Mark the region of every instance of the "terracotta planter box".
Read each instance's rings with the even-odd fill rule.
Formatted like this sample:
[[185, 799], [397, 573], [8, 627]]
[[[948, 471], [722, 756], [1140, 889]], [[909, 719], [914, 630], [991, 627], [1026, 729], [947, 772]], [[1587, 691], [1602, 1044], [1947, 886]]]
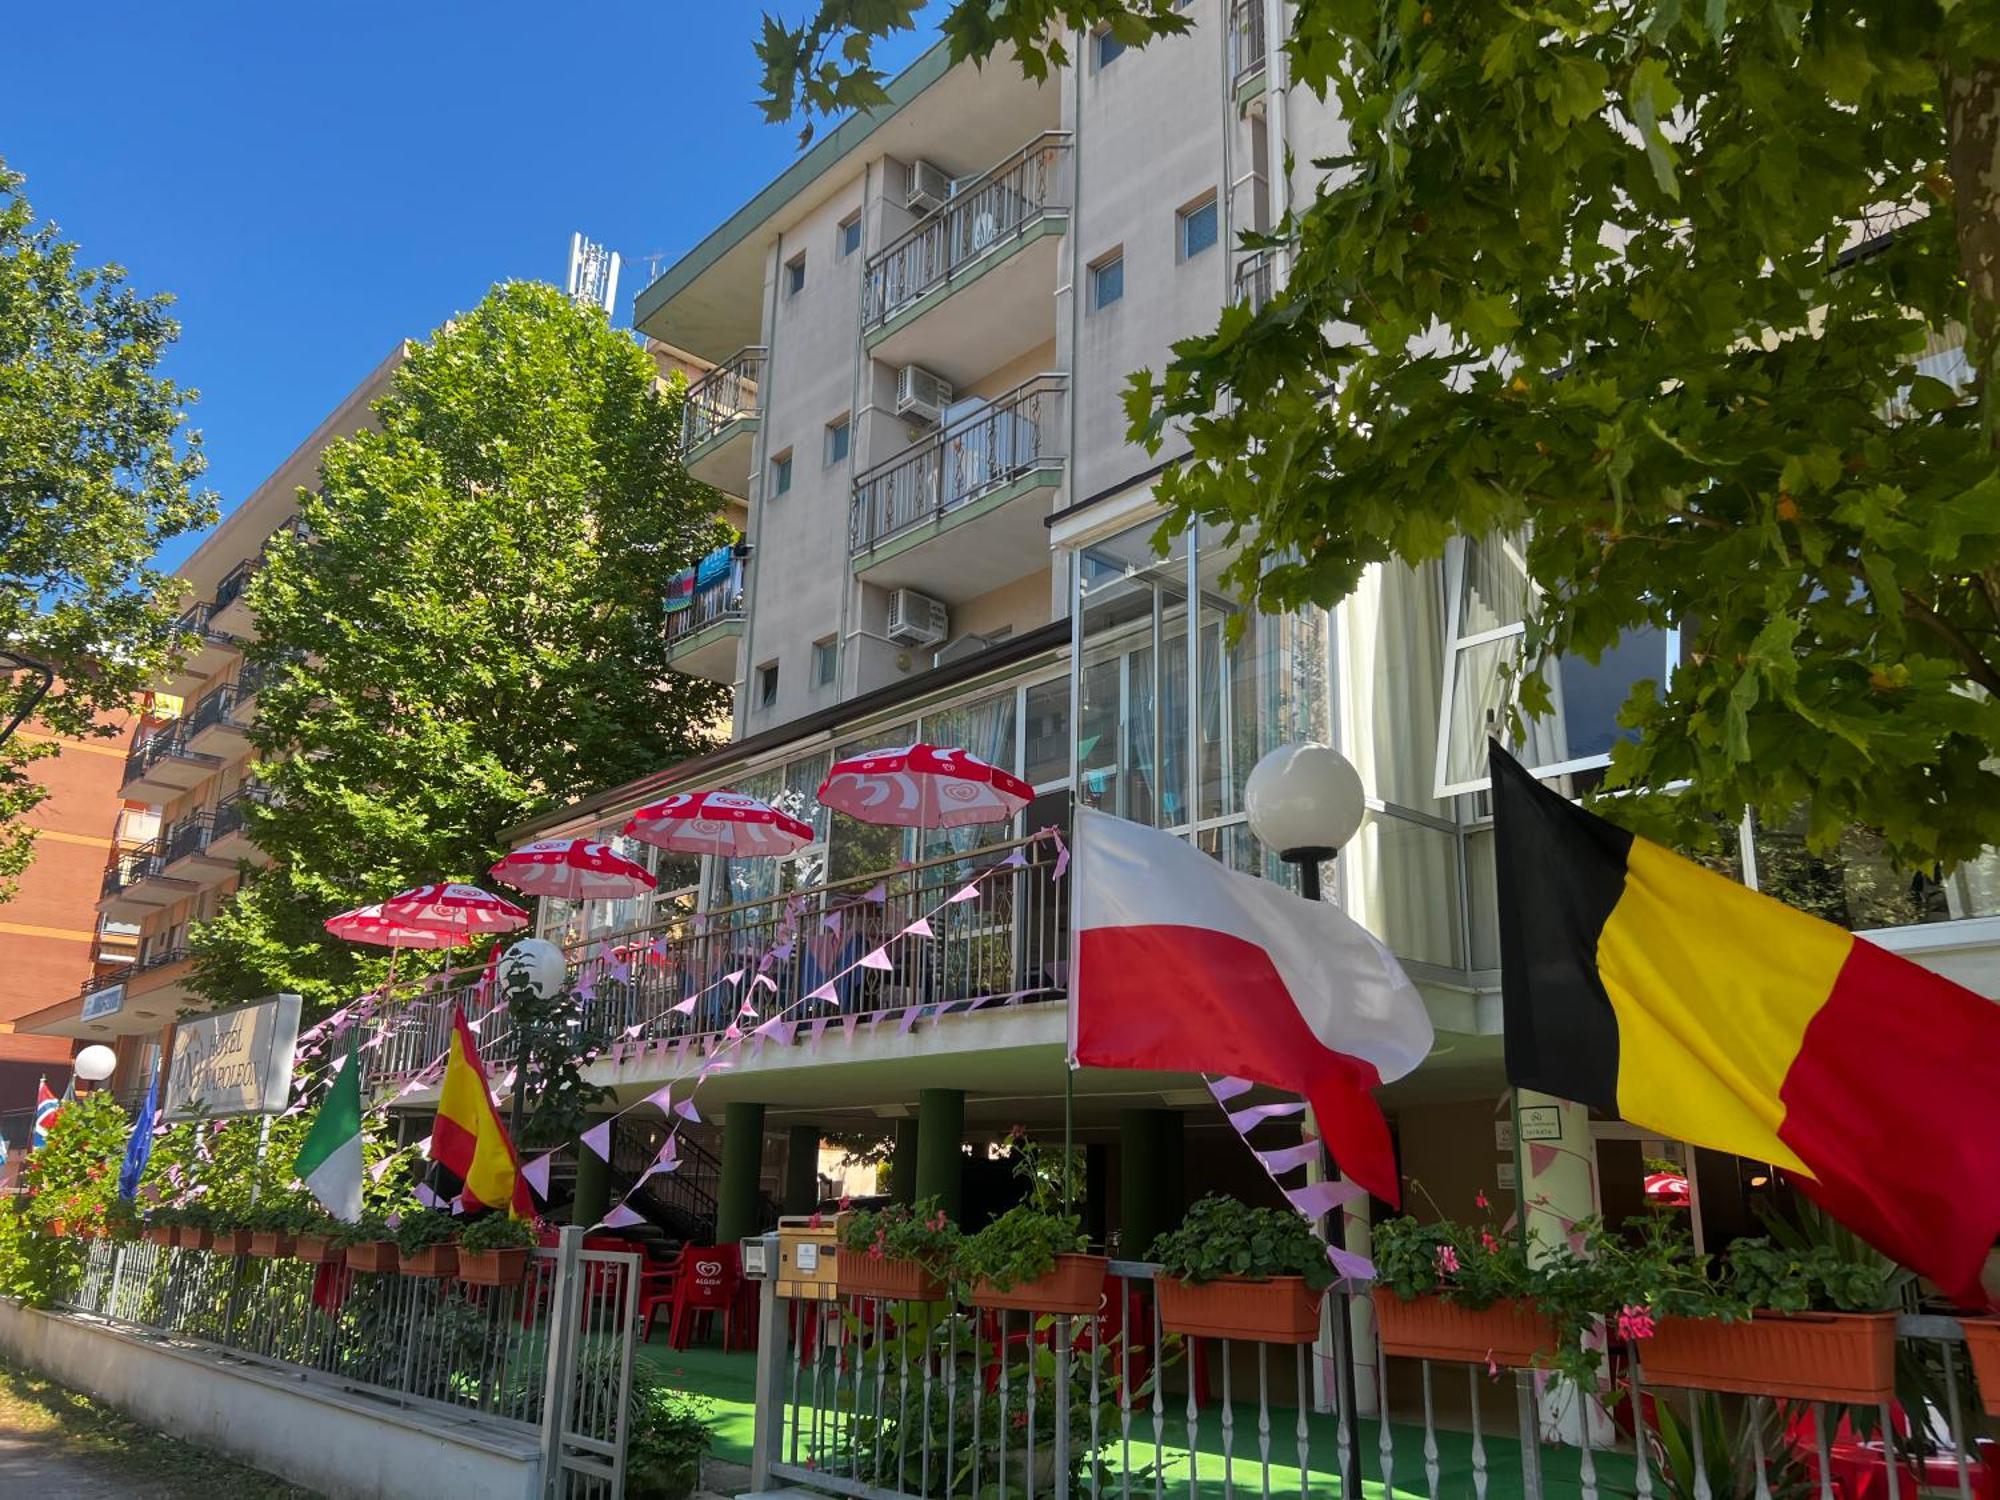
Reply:
[[366, 1241], [347, 1246], [345, 1252], [346, 1262], [350, 1269], [359, 1272], [393, 1274], [399, 1270], [399, 1256], [396, 1244], [392, 1241]]
[[1874, 1404], [1891, 1399], [1894, 1384], [1895, 1316], [1891, 1314], [1804, 1313], [1791, 1315], [1759, 1314], [1746, 1321], [1664, 1318], [1658, 1322], [1654, 1336], [1638, 1344], [1641, 1373], [1648, 1384], [1790, 1398]]
[[1474, 1310], [1433, 1295], [1407, 1300], [1379, 1290], [1374, 1300], [1382, 1352], [1398, 1356], [1520, 1368], [1532, 1365], [1537, 1356], [1553, 1354], [1555, 1340], [1552, 1325], [1530, 1302], [1505, 1300]]
[[942, 1282], [925, 1271], [913, 1260], [885, 1256], [877, 1257], [865, 1252], [843, 1248], [836, 1253], [838, 1295], [856, 1295], [891, 1300], [930, 1302], [945, 1300], [948, 1294]]
[[294, 1240], [291, 1235], [273, 1231], [253, 1231], [250, 1235], [249, 1254], [263, 1258], [289, 1257], [293, 1254]]
[[1108, 1264], [1106, 1257], [1082, 1254], [1059, 1254], [1054, 1270], [1045, 1277], [1020, 1283], [1004, 1292], [982, 1277], [975, 1285], [971, 1300], [975, 1306], [986, 1309], [1012, 1309], [1059, 1315], [1094, 1315], [1101, 1310]]
[[1987, 1414], [2000, 1416], [2000, 1319], [1987, 1318], [1983, 1319], [1968, 1318], [1961, 1321], [1981, 1401]]
[[160, 1247], [172, 1247], [175, 1237], [175, 1230], [172, 1226], [162, 1225], [158, 1226], [148, 1226], [144, 1231], [144, 1239], [148, 1242]]
[[54, 1237], [61, 1238], [66, 1236], [68, 1229], [67, 1221], [63, 1219], [52, 1219], [47, 1222], [49, 1234]]
[[531, 1252], [527, 1247], [479, 1251], [459, 1247], [457, 1253], [457, 1275], [459, 1280], [468, 1284], [492, 1287], [517, 1286], [524, 1278]]
[[453, 1275], [458, 1267], [458, 1247], [454, 1242], [430, 1246], [418, 1252], [400, 1254], [400, 1270], [403, 1275], [421, 1277], [441, 1277]]
[[172, 1231], [174, 1245], [180, 1249], [206, 1250], [210, 1248], [212, 1236], [210, 1230], [183, 1225], [174, 1227]]
[[345, 1249], [335, 1245], [325, 1235], [300, 1235], [295, 1240], [293, 1252], [299, 1260], [317, 1264], [340, 1264], [345, 1258]]
[[210, 1248], [213, 1252], [220, 1255], [237, 1255], [249, 1253], [251, 1234], [247, 1230], [213, 1231]]
[[1155, 1285], [1163, 1330], [1197, 1337], [1291, 1344], [1310, 1343], [1319, 1333], [1322, 1293], [1311, 1291], [1302, 1277], [1288, 1276], [1257, 1280], [1225, 1276], [1199, 1285], [1163, 1275], [1156, 1278]]

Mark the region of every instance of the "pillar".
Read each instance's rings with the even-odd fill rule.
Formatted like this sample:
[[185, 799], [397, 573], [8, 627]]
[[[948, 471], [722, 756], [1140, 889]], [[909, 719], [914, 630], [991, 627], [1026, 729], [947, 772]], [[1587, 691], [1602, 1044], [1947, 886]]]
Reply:
[[794, 1215], [810, 1215], [819, 1207], [818, 1161], [820, 1142], [819, 1128], [814, 1125], [794, 1125], [788, 1129], [784, 1187], [781, 1201], [783, 1213]]
[[762, 1103], [732, 1102], [725, 1107], [722, 1142], [716, 1238], [719, 1244], [735, 1243], [756, 1233], [759, 1227], [763, 1137], [765, 1107]]
[[962, 1196], [964, 1113], [964, 1091], [953, 1089], [924, 1089], [919, 1094], [914, 1195], [917, 1200], [934, 1198], [953, 1220], [961, 1218], [963, 1207]]
[[[1542, 1261], [1565, 1243], [1573, 1224], [1599, 1212], [1595, 1147], [1587, 1106], [1519, 1088], [1514, 1091], [1514, 1129], [1518, 1201], [1531, 1262]], [[1582, 1433], [1579, 1405], [1587, 1406], [1593, 1445], [1607, 1444], [1614, 1434], [1607, 1413], [1597, 1400], [1579, 1404], [1576, 1393], [1563, 1382], [1548, 1382], [1538, 1401], [1543, 1440], [1577, 1444]]]
[[[600, 1222], [609, 1211], [611, 1190], [609, 1164], [586, 1145], [578, 1144], [577, 1149], [577, 1167], [571, 1209], [571, 1224], [588, 1228]], [[593, 1125], [604, 1122], [601, 1116], [592, 1121]]]
[[895, 1119], [887, 1195], [896, 1203], [907, 1207], [917, 1199], [918, 1121], [915, 1117]]
[[1151, 1108], [1120, 1112], [1120, 1150], [1121, 1254], [1131, 1259], [1145, 1260], [1156, 1237], [1177, 1226], [1184, 1211], [1184, 1117], [1179, 1111]]

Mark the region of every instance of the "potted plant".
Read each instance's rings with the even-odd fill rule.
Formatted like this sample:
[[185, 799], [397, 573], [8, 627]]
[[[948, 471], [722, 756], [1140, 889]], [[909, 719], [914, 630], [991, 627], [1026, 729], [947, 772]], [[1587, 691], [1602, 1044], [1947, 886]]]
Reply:
[[179, 1249], [208, 1250], [211, 1246], [213, 1213], [203, 1205], [194, 1203], [184, 1205], [176, 1212], [174, 1244]]
[[1013, 1170], [1024, 1186], [1024, 1200], [963, 1242], [957, 1259], [975, 1307], [1073, 1315], [1095, 1315], [1102, 1307], [1108, 1262], [1105, 1257], [1090, 1254], [1079, 1216], [1066, 1211], [1069, 1194], [1081, 1186], [1081, 1152], [1072, 1152], [1067, 1160], [1056, 1160], [1019, 1125], [1008, 1132], [1007, 1142], [1013, 1147]]
[[289, 1201], [280, 1200], [253, 1210], [244, 1217], [250, 1235], [249, 1254], [262, 1258], [290, 1257], [294, 1253], [295, 1237], [300, 1228], [312, 1222], [313, 1212], [308, 1206], [295, 1200]]
[[459, 1281], [480, 1286], [518, 1286], [525, 1274], [530, 1256], [540, 1237], [535, 1222], [498, 1211], [488, 1213], [464, 1226], [458, 1241], [457, 1272]]
[[947, 1295], [946, 1284], [962, 1238], [958, 1229], [932, 1197], [909, 1207], [891, 1204], [879, 1210], [858, 1210], [841, 1214], [837, 1221], [839, 1248], [836, 1253], [836, 1283], [839, 1294], [925, 1302], [942, 1301]]
[[171, 1247], [174, 1243], [176, 1218], [179, 1209], [166, 1205], [158, 1205], [153, 1208], [146, 1219], [142, 1237], [148, 1242], [163, 1248]]
[[245, 1255], [250, 1247], [251, 1232], [241, 1212], [216, 1210], [211, 1227], [210, 1250], [219, 1255]]
[[1725, 1259], [1723, 1281], [1709, 1292], [1653, 1297], [1651, 1306], [1663, 1315], [1651, 1321], [1639, 1354], [1648, 1383], [1746, 1394], [1874, 1405], [1893, 1397], [1895, 1379], [1895, 1317], [1906, 1272], [1818, 1212], [1809, 1209], [1796, 1224], [1769, 1218], [1770, 1236], [1736, 1240]]
[[2000, 1318], [1965, 1318], [1961, 1323], [1983, 1408], [1988, 1415], [2000, 1416]]
[[1515, 1236], [1440, 1220], [1424, 1223], [1406, 1215], [1375, 1226], [1372, 1239], [1377, 1282], [1374, 1298], [1381, 1348], [1387, 1355], [1523, 1368], [1555, 1353], [1556, 1341], [1552, 1322], [1535, 1303], [1525, 1246]]
[[700, 1462], [711, 1446], [714, 1405], [708, 1397], [680, 1391], [661, 1384], [642, 1366], [634, 1368], [631, 1381], [626, 1490], [627, 1500], [684, 1500], [700, 1487]]
[[143, 1226], [143, 1220], [135, 1204], [131, 1201], [122, 1197], [115, 1197], [105, 1206], [104, 1221], [104, 1233], [118, 1243], [131, 1243], [139, 1239]]
[[458, 1221], [447, 1214], [429, 1208], [417, 1208], [404, 1213], [396, 1227], [395, 1235], [400, 1271], [407, 1276], [439, 1277], [452, 1275], [457, 1270], [457, 1247], [455, 1242], [460, 1228]]
[[354, 1272], [393, 1274], [399, 1270], [399, 1254], [396, 1236], [398, 1223], [380, 1212], [364, 1211], [358, 1221], [341, 1224], [334, 1238], [335, 1246], [342, 1252], [346, 1265]]
[[1155, 1284], [1162, 1324], [1167, 1331], [1204, 1337], [1290, 1343], [1309, 1343], [1319, 1332], [1321, 1295], [1336, 1276], [1322, 1244], [1303, 1217], [1292, 1211], [1250, 1207], [1219, 1193], [1194, 1203], [1178, 1227], [1156, 1238], [1149, 1255], [1160, 1265]]
[[345, 1260], [346, 1250], [340, 1239], [343, 1224], [321, 1211], [309, 1207], [304, 1214], [294, 1236], [292, 1252], [299, 1260], [314, 1264], [339, 1264]]

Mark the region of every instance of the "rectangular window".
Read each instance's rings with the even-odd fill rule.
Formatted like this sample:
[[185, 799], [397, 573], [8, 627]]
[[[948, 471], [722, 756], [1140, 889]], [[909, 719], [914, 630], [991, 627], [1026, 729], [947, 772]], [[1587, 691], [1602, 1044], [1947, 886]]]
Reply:
[[1123, 293], [1123, 261], [1121, 249], [1101, 259], [1089, 268], [1090, 304], [1093, 310], [1101, 310], [1119, 301]]
[[1100, 71], [1107, 67], [1126, 50], [1126, 43], [1117, 37], [1113, 31], [1108, 27], [1095, 33], [1093, 40], [1095, 56], [1095, 67]]
[[756, 682], [758, 703], [761, 708], [771, 708], [776, 705], [778, 692], [779, 666], [775, 660], [758, 666], [756, 673]]
[[771, 492], [774, 497], [786, 494], [791, 489], [793, 469], [793, 457], [792, 450], [788, 449], [770, 460], [771, 476]]
[[1215, 245], [1218, 237], [1218, 204], [1214, 194], [1210, 194], [1207, 198], [1198, 203], [1182, 209], [1177, 216], [1179, 255], [1182, 260], [1192, 259]]
[[846, 460], [850, 450], [851, 422], [846, 415], [827, 425], [825, 439], [825, 461], [829, 466]]
[[803, 291], [806, 283], [806, 255], [802, 252], [786, 264], [785, 272], [788, 295], [796, 295]]
[[838, 252], [842, 259], [850, 256], [860, 249], [862, 241], [862, 220], [858, 211], [839, 224], [837, 235]]
[[837, 676], [838, 656], [838, 637], [827, 637], [813, 644], [812, 666], [813, 682], [816, 687], [826, 687], [834, 684]]

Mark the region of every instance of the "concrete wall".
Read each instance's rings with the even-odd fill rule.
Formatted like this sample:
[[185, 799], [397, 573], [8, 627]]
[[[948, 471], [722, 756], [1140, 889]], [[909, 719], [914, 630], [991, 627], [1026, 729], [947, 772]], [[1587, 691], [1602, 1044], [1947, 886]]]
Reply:
[[0, 1349], [12, 1360], [119, 1409], [150, 1426], [220, 1452], [337, 1500], [539, 1500], [540, 1454], [532, 1436], [508, 1434], [493, 1424], [413, 1415], [373, 1401], [197, 1351], [167, 1347], [79, 1319], [39, 1312], [0, 1300]]

